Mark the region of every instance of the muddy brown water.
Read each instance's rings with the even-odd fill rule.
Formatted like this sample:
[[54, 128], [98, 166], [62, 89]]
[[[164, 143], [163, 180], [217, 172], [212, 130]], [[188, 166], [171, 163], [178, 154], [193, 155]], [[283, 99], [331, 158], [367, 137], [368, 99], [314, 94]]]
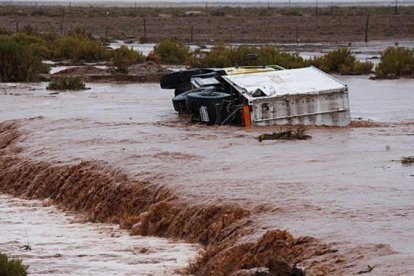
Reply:
[[[38, 117], [33, 120], [20, 122], [22, 135], [18, 140], [18, 145], [24, 148], [22, 154], [32, 160], [75, 164], [82, 160], [101, 160], [139, 180], [154, 182], [168, 188], [189, 202], [209, 204], [234, 203], [250, 211], [256, 232], [245, 237], [243, 241], [250, 241], [269, 229], [286, 229], [295, 236], [309, 235], [333, 247], [343, 256], [343, 260], [329, 265], [335, 274], [352, 274], [372, 266], [377, 275], [406, 275], [414, 273], [414, 227], [414, 166], [404, 166], [398, 161], [401, 157], [414, 154], [414, 80], [395, 80], [371, 81], [364, 77], [338, 77], [349, 85], [352, 117], [374, 120], [381, 123], [370, 127], [324, 128], [308, 128], [313, 138], [308, 141], [268, 141], [260, 143], [255, 139], [259, 134], [279, 129], [275, 127], [245, 129], [236, 127], [209, 127], [187, 124], [187, 119], [179, 117], [173, 110], [170, 101], [174, 91], [161, 91], [157, 84], [88, 84], [92, 89], [85, 92], [50, 94], [44, 89], [45, 84], [2, 85], [0, 92], [0, 121]], [[324, 263], [330, 262], [316, 254], [303, 263], [304, 267], [313, 261]]]

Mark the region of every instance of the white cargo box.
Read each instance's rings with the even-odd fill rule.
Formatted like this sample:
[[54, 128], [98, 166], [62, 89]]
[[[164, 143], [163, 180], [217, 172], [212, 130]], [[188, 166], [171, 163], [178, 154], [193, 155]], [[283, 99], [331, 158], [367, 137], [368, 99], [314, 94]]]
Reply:
[[251, 121], [253, 125], [297, 124], [308, 125], [345, 126], [350, 123], [350, 115], [348, 94], [348, 90], [347, 86], [338, 80], [314, 67], [266, 72], [223, 76], [223, 79], [227, 82], [245, 98], [247, 102], [251, 107]]

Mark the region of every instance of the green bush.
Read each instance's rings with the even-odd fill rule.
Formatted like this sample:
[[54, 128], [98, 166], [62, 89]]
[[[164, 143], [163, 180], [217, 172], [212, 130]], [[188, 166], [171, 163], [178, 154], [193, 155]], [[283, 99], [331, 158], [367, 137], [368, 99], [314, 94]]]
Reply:
[[22, 32], [20, 33], [16, 33], [12, 36], [14, 40], [27, 46], [33, 50], [34, 55], [41, 57], [43, 59], [48, 59], [52, 57], [52, 52], [49, 48], [49, 42], [41, 36], [39, 35], [33, 34], [29, 34]]
[[376, 69], [376, 73], [378, 77], [389, 77], [410, 76], [414, 76], [414, 51], [404, 47], [389, 47], [382, 53], [380, 62]]
[[310, 59], [308, 63], [326, 72], [335, 72], [339, 73], [341, 67], [344, 68], [346, 67], [351, 68], [356, 59], [348, 48], [343, 47], [335, 50], [331, 51], [320, 57]]
[[372, 72], [373, 67], [373, 63], [369, 62], [364, 62], [356, 61], [351, 65], [353, 66], [347, 66], [343, 64], [340, 67], [339, 72], [344, 75], [357, 75], [368, 74]]
[[141, 63], [145, 61], [145, 57], [141, 53], [127, 47], [127, 46], [124, 45], [119, 48], [114, 50], [113, 53], [112, 64], [116, 67], [118, 71], [126, 73], [128, 72], [128, 67], [134, 64]]
[[297, 54], [293, 54], [282, 52], [278, 49], [272, 46], [254, 47], [246, 46], [236, 47], [232, 47], [221, 44], [212, 48], [210, 52], [195, 51], [189, 60], [189, 64], [193, 67], [229, 67], [238, 65], [241, 66], [254, 66], [275, 65], [279, 65], [286, 68], [295, 68], [302, 67], [304, 63], [303, 59]]
[[31, 48], [23, 43], [17, 42], [9, 36], [0, 36], [0, 81], [5, 82], [15, 82], [36, 81], [41, 73], [47, 73], [48, 67], [42, 64], [40, 56], [35, 54], [35, 51]]
[[53, 44], [53, 57], [60, 59], [69, 59], [75, 62], [84, 61], [92, 62], [94, 61], [107, 60], [109, 57], [109, 53], [107, 49], [100, 43], [88, 37], [81, 35], [73, 34], [75, 35], [71, 35], [57, 38]]
[[363, 62], [357, 61], [355, 57], [352, 53], [348, 48], [342, 47], [329, 52], [322, 56], [309, 59], [305, 63], [306, 66], [312, 65], [328, 73], [340, 73], [346, 75], [351, 75], [368, 74], [372, 71], [373, 65], [371, 62]]
[[183, 43], [176, 40], [164, 40], [160, 42], [154, 47], [154, 53], [158, 55], [160, 57], [160, 61], [163, 63], [172, 64], [184, 64], [189, 56], [189, 48], [183, 44]]
[[84, 83], [81, 79], [80, 77], [74, 76], [72, 77], [60, 77], [51, 81], [47, 86], [47, 90], [77, 90], [75, 91], [81, 90], [85, 90], [86, 88], [85, 84]]
[[21, 260], [19, 259], [9, 259], [7, 255], [0, 253], [0, 275], [9, 276], [23, 276], [27, 275], [27, 271], [28, 267], [27, 265], [23, 265]]

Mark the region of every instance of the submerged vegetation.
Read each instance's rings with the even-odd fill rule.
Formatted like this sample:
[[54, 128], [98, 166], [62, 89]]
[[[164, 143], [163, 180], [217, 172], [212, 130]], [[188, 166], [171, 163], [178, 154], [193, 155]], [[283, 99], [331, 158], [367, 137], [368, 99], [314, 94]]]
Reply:
[[47, 89], [48, 90], [62, 90], [60, 91], [69, 90], [73, 90], [77, 91], [81, 90], [85, 90], [87, 89], [84, 83], [80, 77], [76, 76], [67, 77], [63, 76], [53, 80], [48, 84]]
[[9, 276], [24, 276], [28, 274], [27, 271], [28, 267], [27, 265], [23, 265], [22, 261], [19, 259], [12, 259], [10, 258], [5, 254], [0, 253], [0, 275]]

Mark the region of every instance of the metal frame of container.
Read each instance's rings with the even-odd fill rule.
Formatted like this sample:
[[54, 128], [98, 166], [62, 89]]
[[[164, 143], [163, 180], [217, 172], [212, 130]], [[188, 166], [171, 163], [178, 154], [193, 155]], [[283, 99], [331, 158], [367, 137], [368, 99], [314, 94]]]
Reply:
[[344, 127], [350, 123], [350, 111], [347, 85], [314, 67], [249, 74], [243, 74], [223, 76], [223, 79], [228, 83], [245, 98], [250, 110], [250, 116], [252, 125], [264, 126], [268, 125], [301, 124], [299, 125], [335, 126]]

